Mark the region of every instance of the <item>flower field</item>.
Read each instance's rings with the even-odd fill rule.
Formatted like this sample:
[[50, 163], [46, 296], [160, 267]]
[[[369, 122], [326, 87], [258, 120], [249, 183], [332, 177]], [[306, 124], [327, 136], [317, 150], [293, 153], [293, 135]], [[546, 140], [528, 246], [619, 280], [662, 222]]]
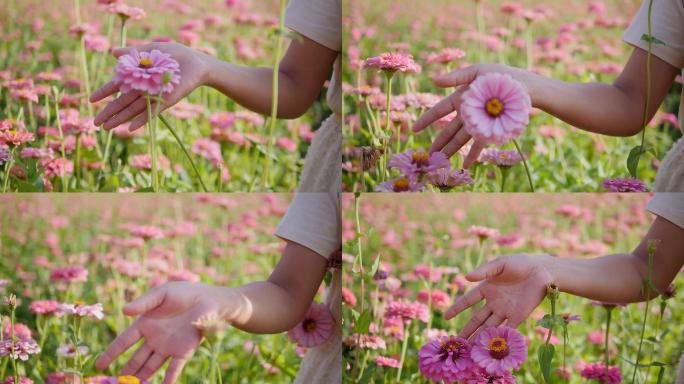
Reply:
[[[270, 117], [256, 114], [209, 87], [202, 87], [143, 127], [134, 120], [110, 131], [93, 119], [114, 98], [108, 97], [95, 103], [88, 102], [95, 91], [113, 79], [123, 84], [121, 91], [169, 92], [178, 81], [178, 65], [173, 58], [165, 62], [158, 56], [140, 61], [140, 70], [159, 68], [164, 71], [148, 79], [150, 86], [129, 83], [138, 76], [131, 68], [114, 68], [118, 61], [109, 51], [114, 48], [158, 42], [177, 42], [230, 63], [260, 67], [273, 67], [286, 46], [283, 33], [279, 33], [280, 1], [231, 1], [205, 0], [191, 3], [174, 0], [129, 2], [62, 0], [49, 2], [8, 0], [0, 6], [0, 188], [2, 192], [191, 191], [291, 191], [296, 188], [304, 157], [316, 129], [330, 113], [325, 103], [319, 101], [300, 119], [271, 123]], [[191, 75], [191, 63], [180, 62], [181, 74]]]
[[[343, 323], [345, 371], [344, 380], [349, 383], [426, 383], [436, 377], [435, 382], [479, 383], [673, 383], [679, 357], [683, 351], [681, 343], [684, 302], [674, 292], [683, 285], [678, 278], [664, 296], [656, 298], [648, 304], [606, 305], [549, 289], [548, 296], [517, 329], [489, 328], [468, 341], [456, 338], [478, 307], [445, 321], [445, 310], [476, 284], [466, 280], [465, 275], [483, 262], [499, 256], [524, 253], [533, 254], [545, 253], [563, 258], [580, 258], [632, 252], [654, 219], [645, 209], [649, 196], [624, 194], [585, 195], [581, 194], [543, 194], [544, 204], [540, 206], [538, 195], [522, 194], [490, 195], [476, 194], [460, 195], [458, 199], [447, 195], [412, 195], [362, 194], [358, 200], [352, 195], [345, 195], [343, 220], [344, 256]], [[488, 359], [491, 350], [513, 359], [497, 375], [487, 376], [475, 367]], [[455, 362], [445, 374], [434, 366], [447, 353]], [[457, 376], [465, 366], [474, 376]], [[634, 371], [637, 354], [640, 368]], [[642, 343], [640, 338], [642, 326], [645, 330]]]
[[[524, 1], [458, 1], [430, 0], [422, 2], [418, 9], [410, 2], [347, 1], [344, 24], [345, 58], [345, 143], [344, 184], [347, 191], [380, 191], [399, 192], [428, 190], [494, 192], [502, 191], [521, 192], [534, 190], [550, 192], [643, 191], [652, 185], [660, 162], [681, 134], [676, 116], [682, 84], [680, 75], [660, 110], [648, 125], [642, 147], [641, 136], [611, 137], [581, 131], [538, 109], [529, 109], [524, 90], [504, 79], [484, 80], [476, 95], [463, 95], [461, 115], [447, 114], [419, 133], [411, 129], [419, 117], [453, 92], [454, 88], [439, 88], [433, 80], [435, 76], [474, 64], [501, 64], [526, 69], [557, 80], [572, 82], [613, 82], [629, 58], [632, 49], [622, 41], [622, 34], [641, 4], [642, 0]], [[442, 130], [455, 129], [454, 122], [461, 117], [468, 134], [487, 145], [482, 153], [471, 160], [466, 159], [473, 141], [458, 150], [446, 146], [441, 149], [456, 154], [445, 164], [443, 159], [422, 157]], [[503, 96], [486, 92], [493, 89], [508, 90]], [[478, 101], [486, 115], [474, 113]], [[492, 121], [492, 126], [481, 125], [482, 121]], [[501, 125], [493, 124], [500, 117]]]
[[[0, 382], [12, 383], [15, 373], [39, 383], [138, 383], [133, 378], [117, 378], [124, 364], [132, 356], [130, 352], [115, 361], [106, 372], [94, 369], [95, 361], [118, 334], [134, 320], [122, 314], [123, 306], [152, 287], [169, 281], [206, 283], [234, 287], [268, 277], [279, 258], [284, 243], [273, 236], [275, 227], [289, 204], [290, 195], [242, 194], [238, 195], [205, 195], [172, 197], [116, 195], [63, 196], [51, 195], [6, 195], [0, 198], [1, 225], [0, 240], [0, 296], [7, 298], [0, 306], [1, 319], [0, 358]], [[288, 339], [287, 335], [253, 335], [230, 328], [213, 349], [205, 341], [188, 363], [178, 383], [290, 383], [296, 375], [304, 350]], [[222, 381], [209, 381], [212, 360], [218, 362]], [[16, 359], [11, 359], [3, 348], [12, 337], [18, 350]], [[162, 373], [151, 378], [150, 383], [161, 383]], [[10, 315], [11, 307], [17, 305], [13, 320]], [[16, 302], [11, 302], [10, 295], [16, 295]]]

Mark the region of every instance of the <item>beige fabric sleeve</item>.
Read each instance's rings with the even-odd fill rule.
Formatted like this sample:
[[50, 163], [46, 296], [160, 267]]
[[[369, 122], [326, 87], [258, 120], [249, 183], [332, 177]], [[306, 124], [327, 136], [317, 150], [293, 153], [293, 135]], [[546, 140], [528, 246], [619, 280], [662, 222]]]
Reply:
[[314, 251], [327, 259], [341, 248], [341, 218], [340, 197], [339, 193], [329, 192], [299, 192], [295, 196], [285, 215], [281, 221], [275, 233], [280, 238], [297, 243]]
[[314, 41], [335, 51], [340, 52], [342, 48], [342, 13], [340, 0], [291, 0], [288, 5], [285, 18], [285, 23], [287, 27]]
[[[672, 65], [678, 68], [684, 68], [684, 0], [655, 0], [653, 4], [652, 13], [652, 35], [666, 44], [652, 44], [652, 50], [653, 54]], [[643, 34], [648, 34], [648, 15], [649, 1], [645, 0], [628, 29], [623, 33], [623, 38], [627, 43], [645, 50], [648, 50], [648, 43], [642, 39]]]
[[656, 193], [648, 204], [647, 209], [652, 213], [663, 218], [684, 229], [684, 193]]

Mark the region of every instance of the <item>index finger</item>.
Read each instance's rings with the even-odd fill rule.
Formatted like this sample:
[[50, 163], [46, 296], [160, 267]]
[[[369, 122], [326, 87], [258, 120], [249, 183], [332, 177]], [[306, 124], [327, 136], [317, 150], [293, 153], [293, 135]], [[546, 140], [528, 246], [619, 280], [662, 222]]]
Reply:
[[103, 370], [109, 366], [112, 361], [139, 341], [142, 336], [137, 327], [137, 322], [135, 322], [115, 339], [112, 343], [97, 361], [95, 366], [99, 370]]
[[453, 305], [445, 312], [444, 317], [447, 321], [483, 299], [479, 284], [477, 286], [470, 290], [466, 292], [463, 296], [459, 297]]
[[461, 101], [460, 100], [464, 90], [460, 88], [440, 101], [417, 119], [412, 128], [413, 132], [420, 132], [439, 119], [458, 109], [460, 106]]
[[119, 91], [119, 84], [111, 81], [92, 93], [90, 98], [90, 102], [93, 103], [101, 100]]

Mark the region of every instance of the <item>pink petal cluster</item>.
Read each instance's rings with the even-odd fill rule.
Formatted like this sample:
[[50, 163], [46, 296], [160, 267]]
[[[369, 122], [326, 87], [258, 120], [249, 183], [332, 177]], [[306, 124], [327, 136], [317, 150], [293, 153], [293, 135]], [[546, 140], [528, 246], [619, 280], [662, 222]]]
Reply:
[[79, 266], [69, 267], [56, 268], [52, 270], [50, 276], [50, 280], [54, 282], [63, 282], [68, 283], [79, 282], [83, 282], [87, 281], [88, 275], [88, 270], [84, 268]]
[[499, 150], [488, 148], [480, 155], [479, 160], [484, 163], [487, 163], [495, 165], [499, 167], [511, 167], [521, 162], [522, 158], [518, 152], [514, 150]]
[[468, 233], [477, 237], [481, 240], [485, 240], [489, 238], [493, 238], [499, 236], [499, 232], [497, 229], [481, 226], [471, 225], [468, 230]]
[[61, 315], [60, 308], [60, 303], [56, 301], [50, 300], [38, 300], [32, 302], [29, 306], [29, 311], [35, 314], [40, 315], [48, 316], [53, 315]]
[[447, 191], [459, 186], [473, 184], [474, 182], [469, 171], [464, 169], [453, 170], [445, 168], [441, 168], [430, 173], [425, 177], [425, 181], [443, 191]]
[[484, 330], [478, 335], [473, 344], [471, 356], [474, 362], [491, 374], [501, 375], [514, 369], [519, 369], [527, 357], [527, 344], [525, 338], [516, 330], [512, 328], [504, 326], [498, 327], [491, 327]]
[[427, 323], [430, 317], [429, 309], [426, 305], [419, 302], [397, 301], [393, 301], [389, 303], [385, 309], [384, 317], [390, 319], [400, 319], [406, 322], [413, 320], [418, 320]]
[[94, 318], [101, 321], [104, 317], [103, 307], [101, 303], [98, 303], [93, 305], [71, 304], [60, 304], [60, 311], [66, 314], [75, 316], [82, 317]]
[[644, 182], [638, 179], [632, 178], [615, 178], [613, 179], [607, 179], [603, 180], [602, 185], [606, 190], [613, 192], [647, 192], [648, 188]]
[[468, 90], [463, 94], [460, 111], [467, 131], [475, 140], [487, 144], [504, 144], [521, 135], [529, 122], [529, 115], [531, 108], [531, 100], [529, 95], [522, 84], [507, 74], [491, 73], [479, 77], [470, 84]]
[[454, 336], [445, 336], [432, 340], [421, 348], [418, 354], [420, 372], [427, 378], [436, 382], [443, 381], [449, 383], [457, 381], [466, 378], [473, 364], [471, 357], [471, 344], [465, 339]]
[[408, 54], [399, 52], [395, 52], [393, 53], [383, 53], [378, 56], [372, 57], [365, 60], [364, 66], [368, 68], [374, 68], [392, 73], [397, 72], [417, 73], [421, 72], [421, 67], [414, 61], [412, 56]]
[[430, 64], [436, 64], [434, 63], [443, 64], [447, 64], [451, 62], [462, 58], [466, 56], [466, 54], [463, 50], [455, 48], [445, 48], [438, 52], [430, 54], [427, 58], [427, 62]]
[[197, 154], [204, 158], [210, 162], [215, 166], [218, 166], [224, 163], [223, 156], [221, 152], [221, 148], [220, 144], [210, 139], [205, 138], [201, 138], [196, 140], [193, 144], [192, 149], [193, 153]]
[[406, 192], [420, 192], [426, 189], [424, 183], [420, 182], [414, 178], [410, 178], [405, 176], [403, 176], [396, 179], [387, 181], [380, 184], [375, 188], [375, 192], [393, 192], [397, 193]]
[[149, 52], [139, 52], [134, 49], [130, 53], [120, 57], [115, 69], [114, 83], [119, 84], [122, 93], [127, 93], [133, 91], [137, 91], [151, 95], [158, 95], [161, 93], [170, 93], [181, 80], [179, 63], [169, 55], [158, 50], [153, 50]]
[[609, 384], [618, 384], [622, 382], [622, 378], [620, 368], [613, 366], [609, 366], [607, 370], [605, 364], [601, 363], [597, 363], [593, 364], [588, 364], [583, 367], [580, 374], [584, 378], [591, 380], [595, 380], [600, 383]]
[[5, 339], [0, 342], [0, 357], [6, 357], [8, 356], [14, 360], [19, 359], [23, 361], [27, 361], [30, 355], [40, 353], [41, 350], [37, 343], [32, 339], [17, 339], [12, 343], [10, 339]]
[[317, 303], [312, 303], [303, 320], [296, 326], [292, 329], [288, 331], [288, 338], [302, 347], [309, 348], [325, 343], [332, 335], [336, 327], [335, 321], [330, 310], [326, 305]]

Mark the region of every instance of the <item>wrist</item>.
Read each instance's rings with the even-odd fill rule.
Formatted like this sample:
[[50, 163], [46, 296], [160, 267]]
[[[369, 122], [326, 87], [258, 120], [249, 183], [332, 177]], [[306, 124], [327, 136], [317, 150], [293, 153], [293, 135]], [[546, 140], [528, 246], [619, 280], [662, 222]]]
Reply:
[[200, 86], [208, 86], [214, 88], [216, 83], [215, 75], [218, 71], [218, 67], [221, 61], [207, 54], [204, 54], [201, 56], [202, 68], [200, 79]]

